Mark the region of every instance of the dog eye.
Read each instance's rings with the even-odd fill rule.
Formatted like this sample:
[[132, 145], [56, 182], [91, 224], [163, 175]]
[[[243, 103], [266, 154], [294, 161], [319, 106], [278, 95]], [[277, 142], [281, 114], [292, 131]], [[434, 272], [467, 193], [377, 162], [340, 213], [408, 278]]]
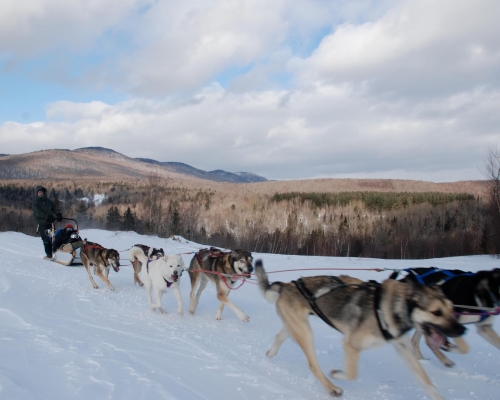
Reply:
[[440, 310], [432, 311], [432, 313], [433, 315], [438, 316], [438, 317], [443, 315], [442, 311], [439, 309]]

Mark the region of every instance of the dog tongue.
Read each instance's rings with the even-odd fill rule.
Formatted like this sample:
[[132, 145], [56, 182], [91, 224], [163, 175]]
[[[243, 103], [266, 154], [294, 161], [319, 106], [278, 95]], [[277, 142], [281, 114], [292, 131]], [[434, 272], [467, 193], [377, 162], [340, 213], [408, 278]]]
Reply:
[[447, 341], [446, 337], [440, 333], [433, 329], [429, 338], [428, 344], [430, 348], [435, 350], [439, 349], [445, 345]]

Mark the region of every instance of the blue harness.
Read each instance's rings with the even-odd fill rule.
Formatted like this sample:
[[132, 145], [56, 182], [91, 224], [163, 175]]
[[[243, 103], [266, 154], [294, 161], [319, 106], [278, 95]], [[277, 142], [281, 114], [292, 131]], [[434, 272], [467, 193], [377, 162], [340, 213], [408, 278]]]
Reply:
[[[456, 277], [461, 276], [474, 276], [475, 274], [471, 272], [467, 272], [456, 274], [448, 270], [442, 270], [438, 268], [434, 268], [422, 274], [418, 274], [411, 268], [407, 268], [403, 270], [409, 273], [411, 272], [419, 284], [426, 286], [427, 284], [424, 279], [425, 278], [436, 273], [441, 273], [446, 276], [435, 284], [441, 285], [450, 280]], [[481, 315], [479, 322], [483, 321], [492, 315], [486, 311], [481, 311], [476, 314]]]

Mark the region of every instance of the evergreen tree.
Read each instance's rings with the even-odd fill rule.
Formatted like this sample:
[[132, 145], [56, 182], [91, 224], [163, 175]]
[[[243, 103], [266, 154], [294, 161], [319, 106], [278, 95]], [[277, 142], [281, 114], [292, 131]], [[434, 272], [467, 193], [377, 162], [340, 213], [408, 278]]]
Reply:
[[135, 229], [136, 221], [136, 217], [134, 212], [133, 214], [129, 206], [126, 211], [124, 213], [122, 221], [122, 229], [126, 231], [134, 231]]
[[171, 224], [170, 228], [172, 236], [173, 235], [182, 235], [182, 222], [177, 207], [173, 207], [171, 217]]
[[120, 228], [121, 224], [121, 217], [117, 206], [111, 206], [108, 210], [106, 218], [106, 228], [110, 230], [117, 230]]

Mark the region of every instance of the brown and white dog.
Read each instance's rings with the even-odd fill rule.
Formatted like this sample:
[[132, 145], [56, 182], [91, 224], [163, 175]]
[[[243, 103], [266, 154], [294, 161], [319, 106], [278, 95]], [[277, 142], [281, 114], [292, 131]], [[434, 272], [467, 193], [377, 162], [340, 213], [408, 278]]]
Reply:
[[[216, 285], [217, 297], [220, 302], [219, 308], [216, 315], [216, 320], [221, 320], [224, 307], [226, 305], [233, 310], [242, 321], [248, 322], [250, 318], [227, 297], [231, 289], [241, 276], [250, 276], [253, 270], [253, 259], [251, 253], [244, 250], [238, 249], [227, 252], [214, 248], [200, 250], [192, 259], [188, 271], [191, 281], [190, 305], [189, 312], [194, 315], [200, 297], [209, 280]], [[196, 293], [196, 288], [199, 282], [200, 286]]]
[[149, 260], [152, 261], [164, 256], [164, 251], [162, 248], [158, 249], [144, 245], [140, 244], [136, 244], [130, 248], [129, 253], [129, 259], [133, 265], [134, 273], [134, 285], [136, 282], [140, 286], [144, 286], [140, 279], [138, 275], [141, 271], [142, 266], [147, 264]]
[[329, 394], [340, 397], [343, 390], [338, 386], [333, 384], [322, 372], [318, 363], [313, 341], [313, 334], [308, 319], [310, 314], [315, 314], [344, 335], [343, 341], [345, 370], [332, 370], [330, 376], [335, 379], [352, 380], [356, 378], [360, 351], [378, 347], [386, 343], [391, 343], [414, 375], [423, 386], [428, 396], [433, 400], [442, 399], [413, 353], [407, 332], [413, 328], [424, 331], [430, 329], [437, 335], [455, 337], [462, 335], [466, 330], [455, 318], [452, 304], [437, 287], [428, 287], [411, 282], [403, 283], [389, 278], [382, 283], [372, 282], [365, 282], [349, 276], [322, 276], [304, 277], [288, 283], [278, 282], [270, 283], [261, 261], [259, 259], [256, 263], [256, 273], [260, 290], [267, 300], [276, 304], [277, 313], [283, 323], [282, 329], [276, 336], [267, 356], [274, 357], [285, 340], [291, 336], [299, 345], [306, 356], [310, 369]]
[[91, 282], [94, 288], [97, 289], [98, 287], [93, 278], [90, 270], [91, 264], [94, 268], [94, 274], [100, 277], [108, 286], [111, 290], [115, 290], [108, 278], [110, 265], [117, 272], [119, 271], [120, 263], [120, 256], [118, 251], [113, 249], [107, 249], [96, 243], [85, 240], [84, 239], [80, 254], [81, 260], [87, 271]]

